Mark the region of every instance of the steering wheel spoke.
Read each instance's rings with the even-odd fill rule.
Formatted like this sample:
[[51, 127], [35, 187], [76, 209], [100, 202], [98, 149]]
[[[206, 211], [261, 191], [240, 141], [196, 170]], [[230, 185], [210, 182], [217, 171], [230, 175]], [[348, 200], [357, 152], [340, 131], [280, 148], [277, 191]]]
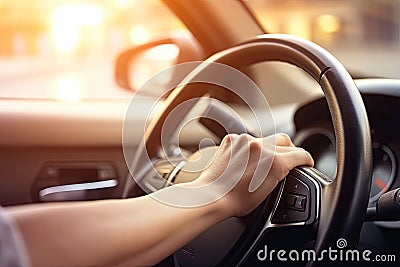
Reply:
[[322, 188], [319, 181], [322, 179], [312, 168], [300, 167], [292, 170], [284, 180], [279, 189], [279, 197], [276, 202], [273, 210], [264, 228], [297, 226], [314, 224], [318, 219], [321, 200], [321, 192]]
[[186, 162], [184, 158], [180, 157], [175, 158], [163, 159], [154, 160], [151, 167], [147, 169], [147, 173], [143, 175], [142, 185], [150, 192], [154, 192], [169, 186], [173, 184], [176, 176], [185, 164]]

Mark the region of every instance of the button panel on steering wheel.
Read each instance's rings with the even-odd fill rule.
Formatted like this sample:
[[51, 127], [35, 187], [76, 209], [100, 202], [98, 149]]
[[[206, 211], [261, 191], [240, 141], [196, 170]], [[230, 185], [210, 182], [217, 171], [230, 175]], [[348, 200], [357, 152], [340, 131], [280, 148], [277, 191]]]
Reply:
[[285, 182], [283, 187], [281, 196], [278, 202], [277, 207], [271, 219], [271, 224], [281, 225], [300, 224], [309, 225], [316, 221], [318, 204], [317, 187], [311, 179], [314, 179], [308, 176], [308, 174], [298, 169], [293, 169], [285, 179]]

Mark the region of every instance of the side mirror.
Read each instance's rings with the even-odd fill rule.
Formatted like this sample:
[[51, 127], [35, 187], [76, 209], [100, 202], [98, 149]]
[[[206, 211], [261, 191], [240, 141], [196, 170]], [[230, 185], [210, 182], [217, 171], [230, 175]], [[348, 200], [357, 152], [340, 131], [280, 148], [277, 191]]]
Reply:
[[[186, 62], [204, 60], [203, 52], [200, 46], [191, 34], [185, 33], [160, 39], [135, 47], [124, 52], [119, 55], [116, 61], [115, 76], [118, 85], [131, 91], [136, 91], [155, 74], [165, 69], [174, 65]], [[170, 88], [168, 88], [169, 82], [173, 77], [163, 77], [163, 79], [155, 81], [151, 87], [153, 92], [147, 92], [151, 95], [160, 95]]]

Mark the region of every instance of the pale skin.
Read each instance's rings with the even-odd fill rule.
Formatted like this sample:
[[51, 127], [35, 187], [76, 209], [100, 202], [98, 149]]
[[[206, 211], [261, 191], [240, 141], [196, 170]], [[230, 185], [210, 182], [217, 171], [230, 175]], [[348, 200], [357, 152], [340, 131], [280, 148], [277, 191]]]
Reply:
[[[218, 178], [219, 174], [224, 171], [230, 159], [231, 152], [237, 144], [236, 140], [249, 142], [244, 151], [249, 155], [248, 164], [244, 164], [245, 172], [235, 187], [227, 194], [218, 200], [206, 205], [190, 208], [180, 208], [160, 203], [149, 195], [136, 198], [121, 200], [109, 200], [88, 202], [56, 203], [29, 205], [7, 208], [7, 212], [20, 229], [32, 266], [50, 267], [55, 266], [111, 266], [129, 261], [130, 266], [151, 266], [160, 261], [218, 222], [233, 216], [243, 216], [254, 210], [286, 175], [293, 168], [300, 165], [306, 165], [313, 166], [313, 161], [309, 153], [300, 148], [295, 147], [288, 136], [283, 134], [276, 134], [275, 139], [275, 152], [271, 169], [263, 183], [253, 193], [248, 190], [256, 164], [260, 157], [260, 152], [264, 149], [262, 140], [245, 135], [228, 135], [221, 144], [214, 162], [199, 178], [186, 185], [195, 187], [204, 185]], [[162, 190], [175, 190], [173, 186]], [[239, 160], [233, 164], [243, 164]], [[219, 194], [217, 189], [214, 193]]]

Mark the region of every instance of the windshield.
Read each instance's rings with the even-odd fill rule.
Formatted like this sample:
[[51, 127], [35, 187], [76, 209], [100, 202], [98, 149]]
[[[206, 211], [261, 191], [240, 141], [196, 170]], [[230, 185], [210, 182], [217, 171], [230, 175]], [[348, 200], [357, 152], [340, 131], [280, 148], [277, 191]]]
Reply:
[[394, 0], [277, 0], [248, 0], [247, 2], [259, 21], [268, 33], [286, 33], [306, 38], [315, 42], [327, 49], [342, 62], [354, 77], [377, 77], [400, 78], [400, 69], [398, 65], [400, 61], [400, 0]]
[[116, 56], [124, 50], [147, 42], [169, 31], [181, 30], [183, 26], [177, 18], [158, 0], [135, 1], [129, 0], [29, 0], [1, 0], [0, 8], [0, 98], [55, 99], [74, 102], [84, 99], [97, 99], [124, 98], [133, 94], [117, 86], [114, 77], [114, 61]]

